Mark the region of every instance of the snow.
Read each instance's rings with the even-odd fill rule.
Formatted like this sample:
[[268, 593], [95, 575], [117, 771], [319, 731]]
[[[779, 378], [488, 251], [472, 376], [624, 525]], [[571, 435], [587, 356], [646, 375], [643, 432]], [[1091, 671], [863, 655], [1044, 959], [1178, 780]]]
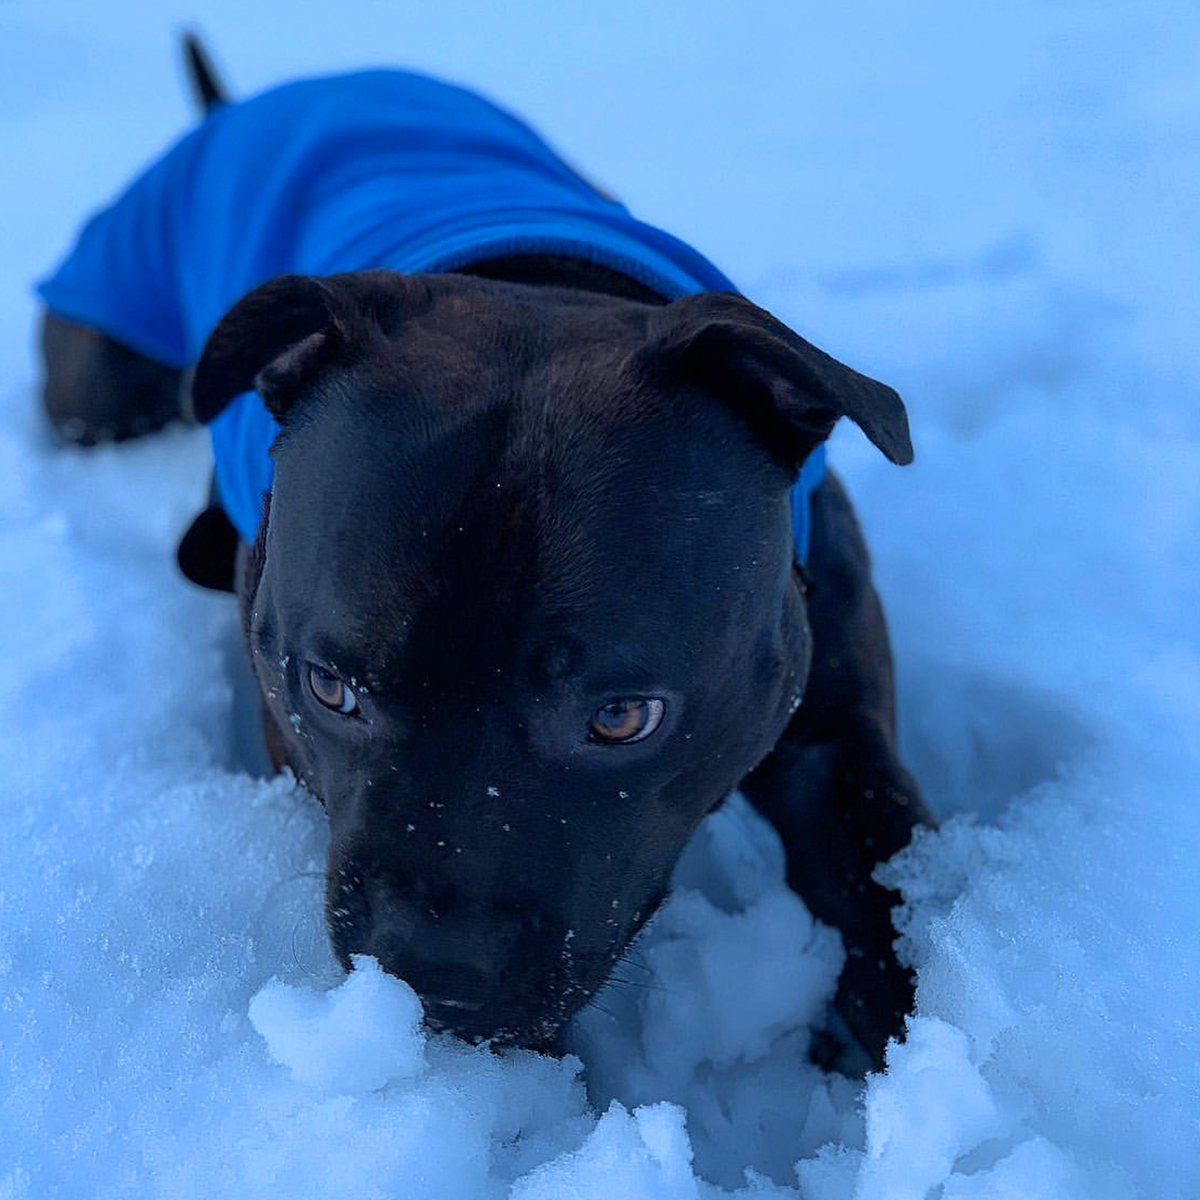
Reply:
[[253, 997], [248, 1012], [251, 1023], [265, 1042], [271, 1058], [288, 1069], [293, 1079], [304, 1086], [340, 1096], [379, 1091], [392, 1082], [422, 1075], [426, 1065], [421, 1027], [423, 1012], [420, 1000], [406, 983], [388, 976], [371, 956], [353, 955], [354, 969], [340, 986], [326, 991], [272, 981]]
[[0, 75], [0, 150], [9, 168], [0, 331], [0, 1109], [0, 1198], [231, 1196], [883, 1200], [1168, 1200], [1200, 1195], [1200, 816], [1198, 768], [1200, 433], [1196, 310], [1200, 20], [1186, 4], [982, 3], [708, 6], [617, 0], [593, 12], [535, 0], [516, 9], [465, 3], [387, 10], [349, 0], [331, 12], [198, 0], [192, 10], [243, 92], [295, 75], [392, 60], [475, 84], [526, 116], [636, 210], [700, 245], [758, 300], [819, 344], [899, 388], [911, 407], [918, 461], [894, 470], [851, 429], [837, 432], [830, 459], [848, 481], [873, 551], [896, 648], [903, 752], [945, 823], [885, 868], [903, 894], [902, 951], [918, 966], [918, 1010], [883, 1074], [862, 1081], [820, 1071], [808, 1059], [841, 963], [842, 946], [785, 888], [779, 840], [736, 799], [704, 825], [676, 873], [677, 890], [560, 1060], [466, 1046], [422, 1030], [413, 993], [366, 962], [344, 978], [321, 927], [325, 833], [319, 808], [289, 781], [248, 774], [253, 732], [231, 603], [190, 589], [173, 568], [173, 543], [207, 485], [204, 437], [186, 431], [90, 453], [52, 449], [35, 417], [31, 282], [64, 249], [79, 220], [189, 121], [160, 5], [11, 2], [4, 8], [12, 61]]

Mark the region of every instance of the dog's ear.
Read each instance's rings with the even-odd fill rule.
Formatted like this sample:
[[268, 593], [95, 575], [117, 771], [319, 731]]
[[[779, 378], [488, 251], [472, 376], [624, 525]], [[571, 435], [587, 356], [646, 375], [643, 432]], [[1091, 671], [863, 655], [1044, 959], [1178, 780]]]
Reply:
[[223, 317], [208, 338], [191, 379], [192, 412], [196, 420], [207, 423], [217, 416], [234, 397], [253, 388], [259, 392], [269, 412], [281, 421], [301, 389], [334, 354], [343, 340], [336, 295], [324, 281], [309, 276], [285, 275], [263, 284], [239, 300]]
[[905, 408], [896, 391], [852, 370], [809, 343], [765, 311], [734, 293], [702, 293], [682, 298], [654, 312], [650, 326], [650, 341], [640, 354], [645, 369], [709, 390], [735, 409], [755, 429], [773, 455], [792, 468], [798, 468], [812, 450], [828, 437], [839, 416], [849, 416], [892, 463], [908, 464], [913, 456]]

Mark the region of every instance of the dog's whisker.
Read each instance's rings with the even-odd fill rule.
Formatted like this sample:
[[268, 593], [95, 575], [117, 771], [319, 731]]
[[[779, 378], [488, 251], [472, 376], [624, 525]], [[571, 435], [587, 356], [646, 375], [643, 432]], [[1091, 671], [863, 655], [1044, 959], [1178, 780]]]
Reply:
[[618, 1020], [616, 1013], [600, 1000], [593, 996], [584, 1007], [586, 1009], [594, 1009], [609, 1017], [613, 1022]]
[[323, 882], [328, 878], [325, 871], [298, 871], [282, 877], [279, 881], [279, 884], [286, 884], [310, 880], [319, 880]]
[[653, 966], [644, 961], [644, 957], [640, 951], [635, 951], [635, 947], [630, 947], [618, 961], [618, 966], [629, 966], [651, 975], [655, 974]]
[[634, 988], [666, 994], [675, 994], [673, 990], [658, 982], [631, 980], [622, 978], [612, 977], [608, 980], [608, 984], [623, 988]]

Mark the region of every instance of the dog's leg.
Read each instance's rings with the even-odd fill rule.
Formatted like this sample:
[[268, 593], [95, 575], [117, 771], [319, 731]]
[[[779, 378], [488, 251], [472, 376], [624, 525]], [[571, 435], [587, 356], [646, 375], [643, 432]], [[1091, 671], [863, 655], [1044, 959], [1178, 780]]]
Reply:
[[780, 832], [787, 852], [788, 881], [817, 917], [841, 930], [848, 956], [835, 1001], [838, 1012], [878, 1068], [888, 1037], [900, 1034], [914, 995], [910, 974], [899, 965], [891, 945], [896, 936], [889, 913], [900, 897], [871, 880], [873, 868], [907, 844], [916, 825], [933, 823], [914, 781], [898, 760], [894, 742], [894, 699], [892, 661], [882, 609], [871, 582], [868, 553], [846, 495], [837, 479], [829, 475], [813, 498], [808, 607], [814, 642], [813, 665], [801, 708], [768, 758], [742, 782], [742, 791]]
[[44, 316], [41, 341], [45, 371], [42, 394], [45, 411], [56, 432], [66, 441], [86, 445], [130, 438], [155, 431], [179, 415], [182, 372], [145, 357], [97, 331], [47, 312]]

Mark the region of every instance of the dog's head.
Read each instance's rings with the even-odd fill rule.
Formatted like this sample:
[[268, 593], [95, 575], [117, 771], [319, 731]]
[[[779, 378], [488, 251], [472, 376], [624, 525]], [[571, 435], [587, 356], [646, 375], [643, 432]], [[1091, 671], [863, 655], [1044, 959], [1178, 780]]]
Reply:
[[599, 986], [664, 894], [672, 867], [695, 826], [775, 744], [801, 697], [811, 653], [802, 587], [794, 571], [789, 492], [805, 458], [846, 414], [895, 462], [911, 458], [904, 409], [894, 392], [841, 366], [740, 296], [700, 294], [664, 306], [462, 277], [367, 272], [321, 279], [285, 276], [250, 293], [217, 326], [194, 373], [194, 409], [205, 420], [253, 385], [280, 423], [273, 492], [243, 591], [248, 644], [267, 710], [292, 767], [325, 804], [332, 831], [327, 897], [328, 927], [340, 958], [364, 951], [417, 988], [432, 1022], [464, 1035], [545, 1047]]

